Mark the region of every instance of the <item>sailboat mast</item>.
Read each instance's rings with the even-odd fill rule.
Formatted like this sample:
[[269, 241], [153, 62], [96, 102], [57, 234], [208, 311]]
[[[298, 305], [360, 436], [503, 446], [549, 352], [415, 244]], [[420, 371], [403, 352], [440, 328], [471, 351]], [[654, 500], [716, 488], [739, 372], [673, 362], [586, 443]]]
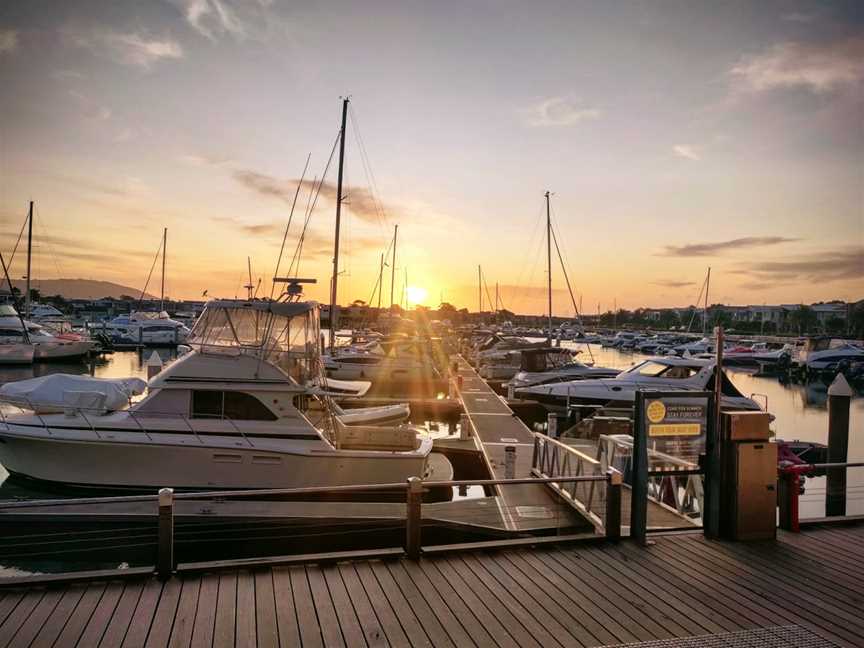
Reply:
[[378, 293], [377, 308], [380, 314], [381, 303], [383, 288], [383, 278], [384, 256], [383, 252], [380, 257], [379, 273], [378, 284]]
[[398, 223], [394, 227], [393, 247], [391, 265], [391, 280], [390, 303], [388, 307], [394, 305], [395, 274], [396, 264], [396, 247], [398, 231]]
[[483, 309], [482, 286], [482, 270], [480, 265], [478, 265], [478, 314], [482, 315]]
[[703, 337], [707, 335], [708, 325], [708, 292], [710, 285], [710, 277], [711, 269], [709, 266], [706, 278], [705, 291], [705, 301], [703, 323]]
[[160, 312], [164, 310], [165, 288], [165, 274], [166, 266], [167, 244], [167, 226], [163, 231], [162, 261], [161, 285], [160, 308]]
[[550, 346], [552, 341], [552, 286], [551, 263], [551, 221], [550, 198], [550, 192], [546, 191], [545, 195], [546, 203], [547, 227], [547, 267], [548, 289], [548, 339]]
[[336, 217], [334, 244], [333, 273], [331, 289], [330, 310], [330, 345], [331, 351], [335, 344], [335, 332], [338, 325], [338, 319], [336, 314], [338, 274], [341, 212], [343, 180], [345, 143], [347, 112], [349, 99], [344, 97], [342, 109], [339, 152], [339, 160], [337, 184]]
[[25, 318], [29, 318], [31, 309], [31, 270], [32, 248], [33, 203], [33, 201], [30, 201], [28, 215], [28, 233], [27, 252], [25, 298]]

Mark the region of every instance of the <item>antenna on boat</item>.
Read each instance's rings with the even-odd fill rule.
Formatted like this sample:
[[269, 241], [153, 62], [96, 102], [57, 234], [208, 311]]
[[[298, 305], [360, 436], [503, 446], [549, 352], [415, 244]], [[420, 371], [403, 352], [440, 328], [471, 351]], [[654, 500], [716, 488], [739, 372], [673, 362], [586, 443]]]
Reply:
[[346, 96], [343, 100], [339, 146], [339, 161], [337, 182], [335, 232], [333, 266], [333, 272], [330, 302], [330, 335], [329, 339], [331, 352], [335, 344], [335, 332], [338, 324], [337, 309], [337, 289], [338, 279], [340, 232], [343, 179], [344, 169], [344, 157], [347, 113], [349, 100]]
[[17, 314], [22, 326], [23, 339], [26, 344], [31, 344], [28, 331], [21, 312], [17, 297], [14, 292], [13, 285], [10, 278], [7, 267], [0, 252], [0, 264], [2, 267], [7, 284], [9, 287], [10, 294]]
[[708, 268], [705, 285], [705, 304], [703, 322], [703, 337], [707, 337], [707, 329], [708, 311], [708, 294], [710, 285], [710, 281], [711, 267], [709, 266]]
[[395, 277], [396, 261], [396, 249], [398, 230], [398, 224], [394, 224], [393, 246], [391, 264], [391, 280], [390, 303], [388, 309], [393, 306], [394, 300]]
[[280, 283], [284, 283], [288, 284], [282, 295], [287, 297], [287, 301], [297, 301], [303, 293], [302, 284], [316, 284], [317, 280], [313, 278], [281, 277], [275, 277], [272, 279], [273, 284]]

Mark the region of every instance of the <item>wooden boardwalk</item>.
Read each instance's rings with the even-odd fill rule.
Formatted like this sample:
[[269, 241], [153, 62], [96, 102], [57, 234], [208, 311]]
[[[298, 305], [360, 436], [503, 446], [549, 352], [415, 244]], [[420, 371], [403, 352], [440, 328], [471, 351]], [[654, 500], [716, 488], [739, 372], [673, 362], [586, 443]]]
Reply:
[[710, 542], [693, 533], [658, 536], [655, 545], [644, 549], [631, 544], [554, 547], [454, 554], [421, 559], [363, 560], [326, 565], [305, 565], [180, 575], [163, 584], [151, 576], [120, 580], [0, 589], [0, 646], [96, 647], [277, 646], [484, 646], [581, 647], [725, 633], [754, 628], [797, 625], [840, 646], [864, 646], [864, 525], [813, 528], [798, 535], [781, 533], [778, 542], [746, 543]]

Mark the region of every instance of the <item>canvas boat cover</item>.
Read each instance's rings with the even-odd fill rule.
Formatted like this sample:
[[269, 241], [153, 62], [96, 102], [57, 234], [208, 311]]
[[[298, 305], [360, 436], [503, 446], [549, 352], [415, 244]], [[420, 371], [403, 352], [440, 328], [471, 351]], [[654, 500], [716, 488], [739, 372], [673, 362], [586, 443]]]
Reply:
[[36, 378], [8, 383], [0, 386], [0, 402], [5, 402], [36, 411], [38, 413], [60, 412], [66, 409], [78, 409], [99, 414], [127, 407], [131, 396], [142, 394], [148, 385], [144, 380], [137, 378], [102, 379], [94, 377], [62, 374], [53, 374]]

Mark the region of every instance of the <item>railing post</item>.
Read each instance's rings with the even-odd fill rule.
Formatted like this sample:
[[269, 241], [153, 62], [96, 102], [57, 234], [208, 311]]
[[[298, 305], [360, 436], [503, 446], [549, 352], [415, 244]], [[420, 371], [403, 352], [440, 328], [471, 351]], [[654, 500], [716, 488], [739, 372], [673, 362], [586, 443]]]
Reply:
[[606, 500], [604, 525], [606, 539], [615, 542], [620, 541], [621, 533], [621, 501], [623, 474], [616, 469], [609, 467], [606, 473]]
[[[846, 463], [848, 459], [848, 451], [850, 420], [850, 404], [853, 393], [851, 388], [842, 373], [838, 373], [828, 390], [828, 440], [827, 463]], [[825, 512], [826, 516], [844, 516], [846, 512], [847, 482], [847, 468], [829, 468], [826, 472], [826, 489]]]
[[159, 490], [158, 499], [159, 510], [158, 515], [158, 535], [157, 574], [159, 579], [163, 581], [170, 579], [175, 565], [174, 560], [173, 512], [174, 494], [172, 488], [163, 488]]
[[421, 532], [422, 516], [421, 512], [423, 487], [422, 480], [416, 477], [412, 477], [407, 480], [406, 539], [406, 552], [409, 558], [413, 560], [419, 560], [421, 548]]
[[781, 529], [797, 533], [800, 531], [799, 520], [799, 501], [800, 481], [798, 471], [794, 469], [781, 469], [779, 484], [778, 502], [779, 504], [779, 525]]

